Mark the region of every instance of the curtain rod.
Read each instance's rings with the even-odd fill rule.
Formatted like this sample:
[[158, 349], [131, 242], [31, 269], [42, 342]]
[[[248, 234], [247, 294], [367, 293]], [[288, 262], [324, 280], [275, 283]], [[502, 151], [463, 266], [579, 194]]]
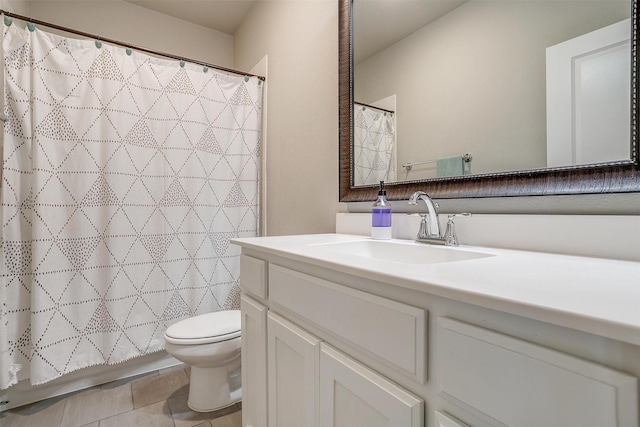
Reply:
[[354, 104], [357, 104], [366, 107], [379, 110], [385, 112], [392, 113], [390, 114], [395, 114], [395, 111], [390, 110], [375, 106], [363, 103], [356, 101], [354, 101]]
[[125, 43], [115, 40], [95, 35], [66, 27], [34, 19], [0, 9], [0, 14], [35, 24], [78, 35], [92, 39], [96, 39], [105, 42], [147, 53], [164, 57], [193, 63], [226, 72], [251, 77], [256, 77], [264, 82], [266, 77], [239, 71], [179, 56], [154, 50]]

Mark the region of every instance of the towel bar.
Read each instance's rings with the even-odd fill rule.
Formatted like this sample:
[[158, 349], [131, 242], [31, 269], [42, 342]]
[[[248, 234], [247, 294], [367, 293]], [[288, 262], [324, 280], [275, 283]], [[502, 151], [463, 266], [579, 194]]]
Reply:
[[[438, 161], [434, 159], [434, 160], [423, 161], [421, 162], [406, 163], [402, 164], [402, 167], [406, 169], [407, 171], [411, 171], [413, 166], [419, 165], [436, 163]], [[467, 163], [471, 162], [473, 157], [471, 153], [465, 153], [462, 157], [464, 162]]]

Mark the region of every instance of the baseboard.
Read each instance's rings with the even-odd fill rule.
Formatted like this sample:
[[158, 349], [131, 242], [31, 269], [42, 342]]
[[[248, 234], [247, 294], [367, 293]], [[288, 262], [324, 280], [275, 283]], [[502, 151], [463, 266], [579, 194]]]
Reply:
[[162, 351], [115, 365], [108, 366], [104, 365], [91, 367], [79, 370], [42, 385], [34, 386], [30, 385], [28, 380], [23, 381], [5, 390], [0, 390], [0, 400], [3, 404], [0, 408], [0, 412], [28, 404], [107, 383], [171, 367], [183, 363]]

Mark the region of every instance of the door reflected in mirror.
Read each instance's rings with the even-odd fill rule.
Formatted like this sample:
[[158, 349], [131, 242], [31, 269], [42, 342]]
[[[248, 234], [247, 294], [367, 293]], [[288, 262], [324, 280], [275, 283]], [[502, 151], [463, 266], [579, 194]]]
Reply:
[[[531, 1], [527, 0], [421, 0], [353, 0], [354, 66], [352, 173], [352, 186], [373, 185], [380, 181], [399, 182], [467, 175], [520, 171], [630, 160], [631, 108], [631, 2], [626, 0]], [[398, 22], [405, 33], [391, 25]]]

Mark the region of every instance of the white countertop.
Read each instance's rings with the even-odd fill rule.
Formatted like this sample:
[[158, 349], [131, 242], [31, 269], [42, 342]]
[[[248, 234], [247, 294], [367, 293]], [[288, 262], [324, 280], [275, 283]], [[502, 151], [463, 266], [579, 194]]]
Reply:
[[[331, 251], [321, 245], [326, 243], [371, 240], [364, 236], [340, 234], [319, 234], [313, 235], [279, 236], [232, 239], [232, 243], [248, 248], [279, 256], [402, 287], [519, 315], [640, 345], [640, 262], [626, 261], [470, 246], [456, 248], [434, 247], [443, 250], [475, 251], [495, 255], [478, 259], [432, 264], [411, 264], [375, 259]], [[420, 245], [411, 241], [393, 239], [397, 244]]]

